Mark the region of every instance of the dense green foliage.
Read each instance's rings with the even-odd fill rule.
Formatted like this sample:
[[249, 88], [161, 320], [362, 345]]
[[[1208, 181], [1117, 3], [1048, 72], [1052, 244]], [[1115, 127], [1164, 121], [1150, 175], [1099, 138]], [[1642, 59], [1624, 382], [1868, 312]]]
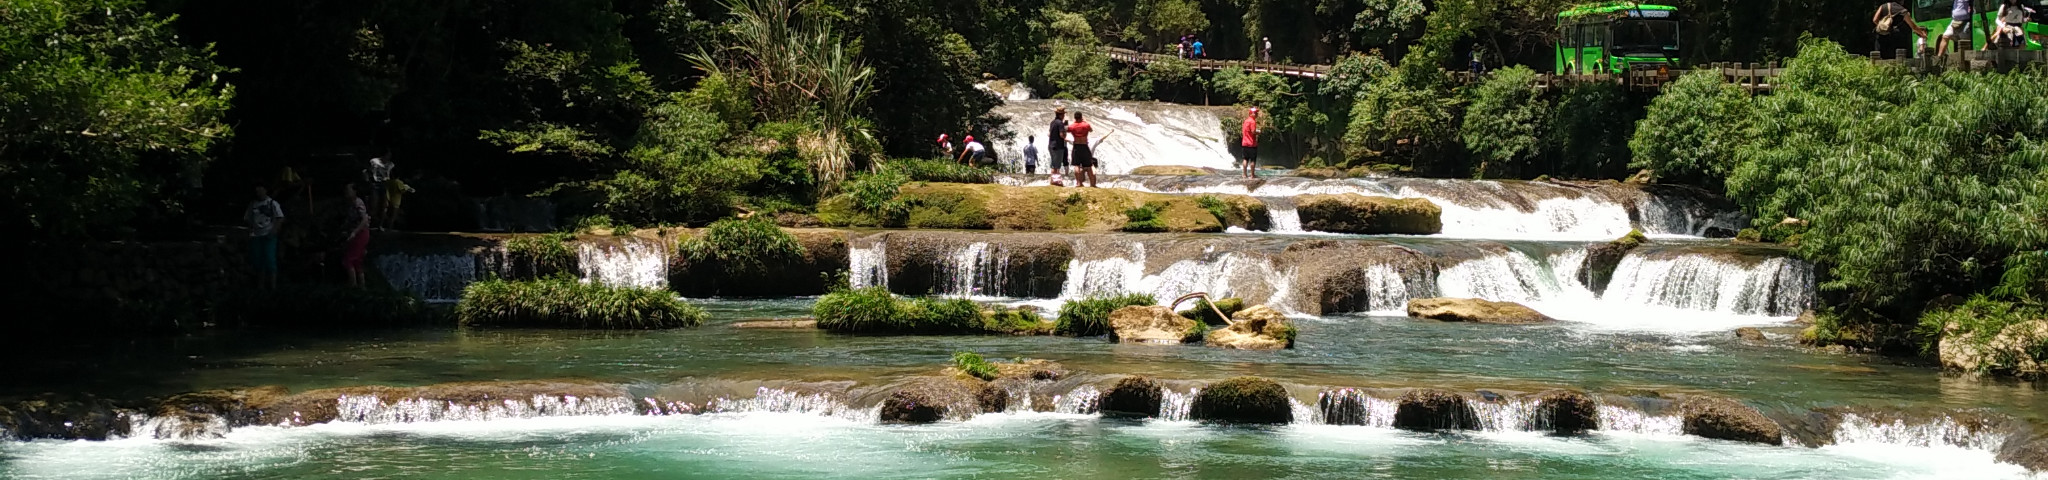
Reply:
[[712, 223], [701, 234], [679, 242], [677, 249], [680, 256], [693, 264], [715, 265], [732, 276], [758, 275], [766, 273], [772, 268], [799, 261], [807, 254], [805, 248], [789, 233], [763, 218], [758, 216], [745, 219], [727, 219]]
[[[2028, 376], [2048, 374], [2040, 370], [2048, 361], [2048, 338], [2024, 338], [2011, 327], [2048, 319], [2048, 309], [2037, 304], [2002, 301], [1979, 295], [1953, 308], [1929, 311], [1920, 318], [1917, 331], [1921, 336], [1945, 343], [1960, 343], [1945, 348], [1971, 350], [1983, 356], [1975, 366], [1980, 373]], [[1929, 342], [1925, 347], [1927, 353], [1934, 353], [1937, 343]], [[2008, 336], [2004, 341], [1998, 340], [2002, 333]]]
[[818, 321], [819, 328], [829, 331], [848, 333], [949, 334], [980, 333], [986, 330], [980, 306], [971, 300], [925, 298], [899, 299], [880, 286], [860, 289], [832, 292], [820, 298], [813, 308], [813, 315]]
[[1630, 167], [1652, 169], [1659, 179], [1668, 182], [1718, 187], [1718, 180], [1726, 177], [1734, 163], [1734, 151], [1748, 127], [1750, 97], [1733, 85], [1723, 82], [1717, 72], [1699, 71], [1684, 75], [1671, 84], [1652, 102], [1629, 144], [1633, 157]]
[[1169, 206], [1164, 202], [1154, 201], [1130, 209], [1126, 209], [1124, 213], [1128, 220], [1121, 230], [1128, 232], [1162, 232], [1168, 230], [1160, 216], [1161, 211]]
[[1158, 303], [1153, 296], [1142, 294], [1129, 294], [1118, 296], [1092, 296], [1088, 298], [1068, 301], [1063, 304], [1058, 314], [1054, 331], [1059, 335], [1078, 336], [1096, 336], [1110, 333], [1109, 315], [1118, 309], [1128, 306], [1154, 305]]
[[955, 353], [952, 358], [954, 366], [970, 376], [983, 380], [994, 380], [998, 375], [998, 369], [979, 354], [964, 351]]
[[684, 302], [667, 290], [629, 287], [613, 287], [567, 279], [549, 279], [529, 281], [513, 281], [493, 279], [476, 282], [466, 288], [456, 307], [456, 317], [461, 324], [471, 326], [591, 329], [660, 329], [697, 326], [705, 320], [706, 314], [702, 309]]
[[896, 159], [882, 164], [880, 170], [885, 173], [894, 173], [902, 175], [907, 181], [953, 183], [985, 184], [994, 182], [995, 171], [986, 167], [965, 165], [954, 161], [923, 159]]
[[504, 248], [514, 277], [524, 279], [544, 278], [573, 272], [578, 258], [575, 251], [571, 249], [569, 241], [574, 239], [572, 234], [552, 234], [521, 236], [505, 241]]
[[1552, 109], [1535, 88], [1535, 72], [1525, 67], [1517, 66], [1496, 72], [1474, 89], [1473, 99], [1463, 123], [1461, 137], [1465, 146], [1480, 163], [1474, 173], [1479, 177], [1512, 178], [1533, 170], [1528, 163], [1537, 155], [1543, 133], [1540, 129], [1546, 126], [1545, 117]]
[[[224, 119], [235, 90], [220, 82], [212, 50], [181, 44], [168, 19], [143, 12], [135, 0], [20, 0], [0, 4], [0, 185], [0, 227], [36, 238], [118, 236], [140, 220], [156, 222], [181, 213], [216, 145], [230, 138], [232, 131]], [[249, 188], [236, 188], [237, 198], [246, 198]]]

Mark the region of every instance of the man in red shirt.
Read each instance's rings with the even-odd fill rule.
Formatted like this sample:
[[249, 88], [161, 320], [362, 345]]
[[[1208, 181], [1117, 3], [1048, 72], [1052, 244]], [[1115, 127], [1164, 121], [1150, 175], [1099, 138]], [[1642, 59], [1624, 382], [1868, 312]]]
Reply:
[[1089, 142], [1089, 136], [1092, 132], [1092, 126], [1087, 122], [1083, 113], [1075, 112], [1074, 116], [1075, 122], [1067, 127], [1067, 132], [1071, 140], [1071, 146], [1072, 164], [1076, 170], [1075, 176], [1076, 186], [1085, 185], [1091, 187], [1098, 186], [1094, 170], [1097, 162], [1092, 153], [1093, 147]]
[[1257, 139], [1258, 128], [1257, 119], [1259, 111], [1257, 107], [1251, 107], [1247, 116], [1242, 124], [1241, 138], [1242, 172], [1245, 178], [1255, 178], [1255, 172], [1258, 146]]

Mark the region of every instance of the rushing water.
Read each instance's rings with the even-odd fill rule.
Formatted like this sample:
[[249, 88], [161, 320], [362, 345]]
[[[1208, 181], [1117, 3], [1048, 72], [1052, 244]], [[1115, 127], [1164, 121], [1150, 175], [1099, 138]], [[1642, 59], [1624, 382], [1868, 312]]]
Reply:
[[1018, 136], [1012, 144], [991, 146], [998, 149], [998, 157], [1009, 163], [1020, 163], [1023, 137], [1030, 136], [1043, 150], [1055, 107], [1066, 107], [1070, 112], [1083, 113], [1094, 127], [1095, 156], [1100, 163], [1099, 172], [1105, 174], [1123, 174], [1145, 165], [1180, 165], [1228, 170], [1234, 168], [1234, 157], [1227, 145], [1222, 123], [1217, 114], [1218, 108], [1180, 105], [1156, 102], [1127, 102], [1012, 99], [992, 112], [1010, 118], [1005, 128]]

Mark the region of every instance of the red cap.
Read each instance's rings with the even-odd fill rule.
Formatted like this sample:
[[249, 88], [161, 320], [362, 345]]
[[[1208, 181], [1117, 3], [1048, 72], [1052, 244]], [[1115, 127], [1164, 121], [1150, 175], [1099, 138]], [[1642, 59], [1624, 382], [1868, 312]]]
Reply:
[[965, 138], [964, 142], [971, 143], [975, 141], [974, 137], [970, 135]]
[[938, 137], [937, 141], [941, 142], [945, 142], [949, 139], [949, 135], [943, 133]]
[[1251, 113], [1256, 113], [1259, 111], [1258, 107], [1254, 106], [1249, 108]]

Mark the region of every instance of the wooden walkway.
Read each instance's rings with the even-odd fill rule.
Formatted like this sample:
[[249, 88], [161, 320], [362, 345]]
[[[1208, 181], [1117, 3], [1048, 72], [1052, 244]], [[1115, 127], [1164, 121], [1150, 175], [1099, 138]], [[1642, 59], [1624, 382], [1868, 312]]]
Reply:
[[[1327, 78], [1332, 67], [1328, 65], [1293, 65], [1230, 60], [1197, 59], [1178, 59], [1189, 63], [1194, 70], [1216, 71], [1236, 67], [1248, 72], [1265, 73], [1301, 78], [1318, 79]], [[1114, 60], [1133, 64], [1148, 65], [1157, 61], [1178, 58], [1171, 55], [1145, 53], [1123, 48], [1103, 47], [1104, 52]]]
[[[1916, 74], [1936, 74], [1947, 71], [2007, 71], [2032, 65], [2048, 64], [2048, 51], [2001, 50], [1971, 51], [1919, 58], [1906, 58], [1907, 51], [1900, 50], [1887, 60], [1878, 52], [1870, 52], [1869, 57], [1873, 63], [1902, 66]], [[1618, 74], [1539, 74], [1535, 84], [1540, 89], [1557, 88], [1576, 84], [1595, 83], [1619, 84], [1636, 91], [1654, 92], [1686, 72], [1683, 70], [1639, 70]], [[1767, 64], [1717, 63], [1695, 68], [1720, 71], [1725, 81], [1751, 93], [1767, 93], [1773, 90], [1776, 80], [1785, 71], [1776, 61]], [[1181, 59], [1197, 70], [1215, 71], [1235, 67], [1248, 72], [1268, 73], [1307, 79], [1322, 79], [1328, 77], [1332, 69], [1330, 65], [1291, 65], [1231, 60]], [[1140, 65], [1177, 57], [1104, 46], [1104, 50], [1113, 60]], [[1470, 83], [1480, 79], [1467, 71], [1449, 71], [1449, 75], [1456, 81]]]

